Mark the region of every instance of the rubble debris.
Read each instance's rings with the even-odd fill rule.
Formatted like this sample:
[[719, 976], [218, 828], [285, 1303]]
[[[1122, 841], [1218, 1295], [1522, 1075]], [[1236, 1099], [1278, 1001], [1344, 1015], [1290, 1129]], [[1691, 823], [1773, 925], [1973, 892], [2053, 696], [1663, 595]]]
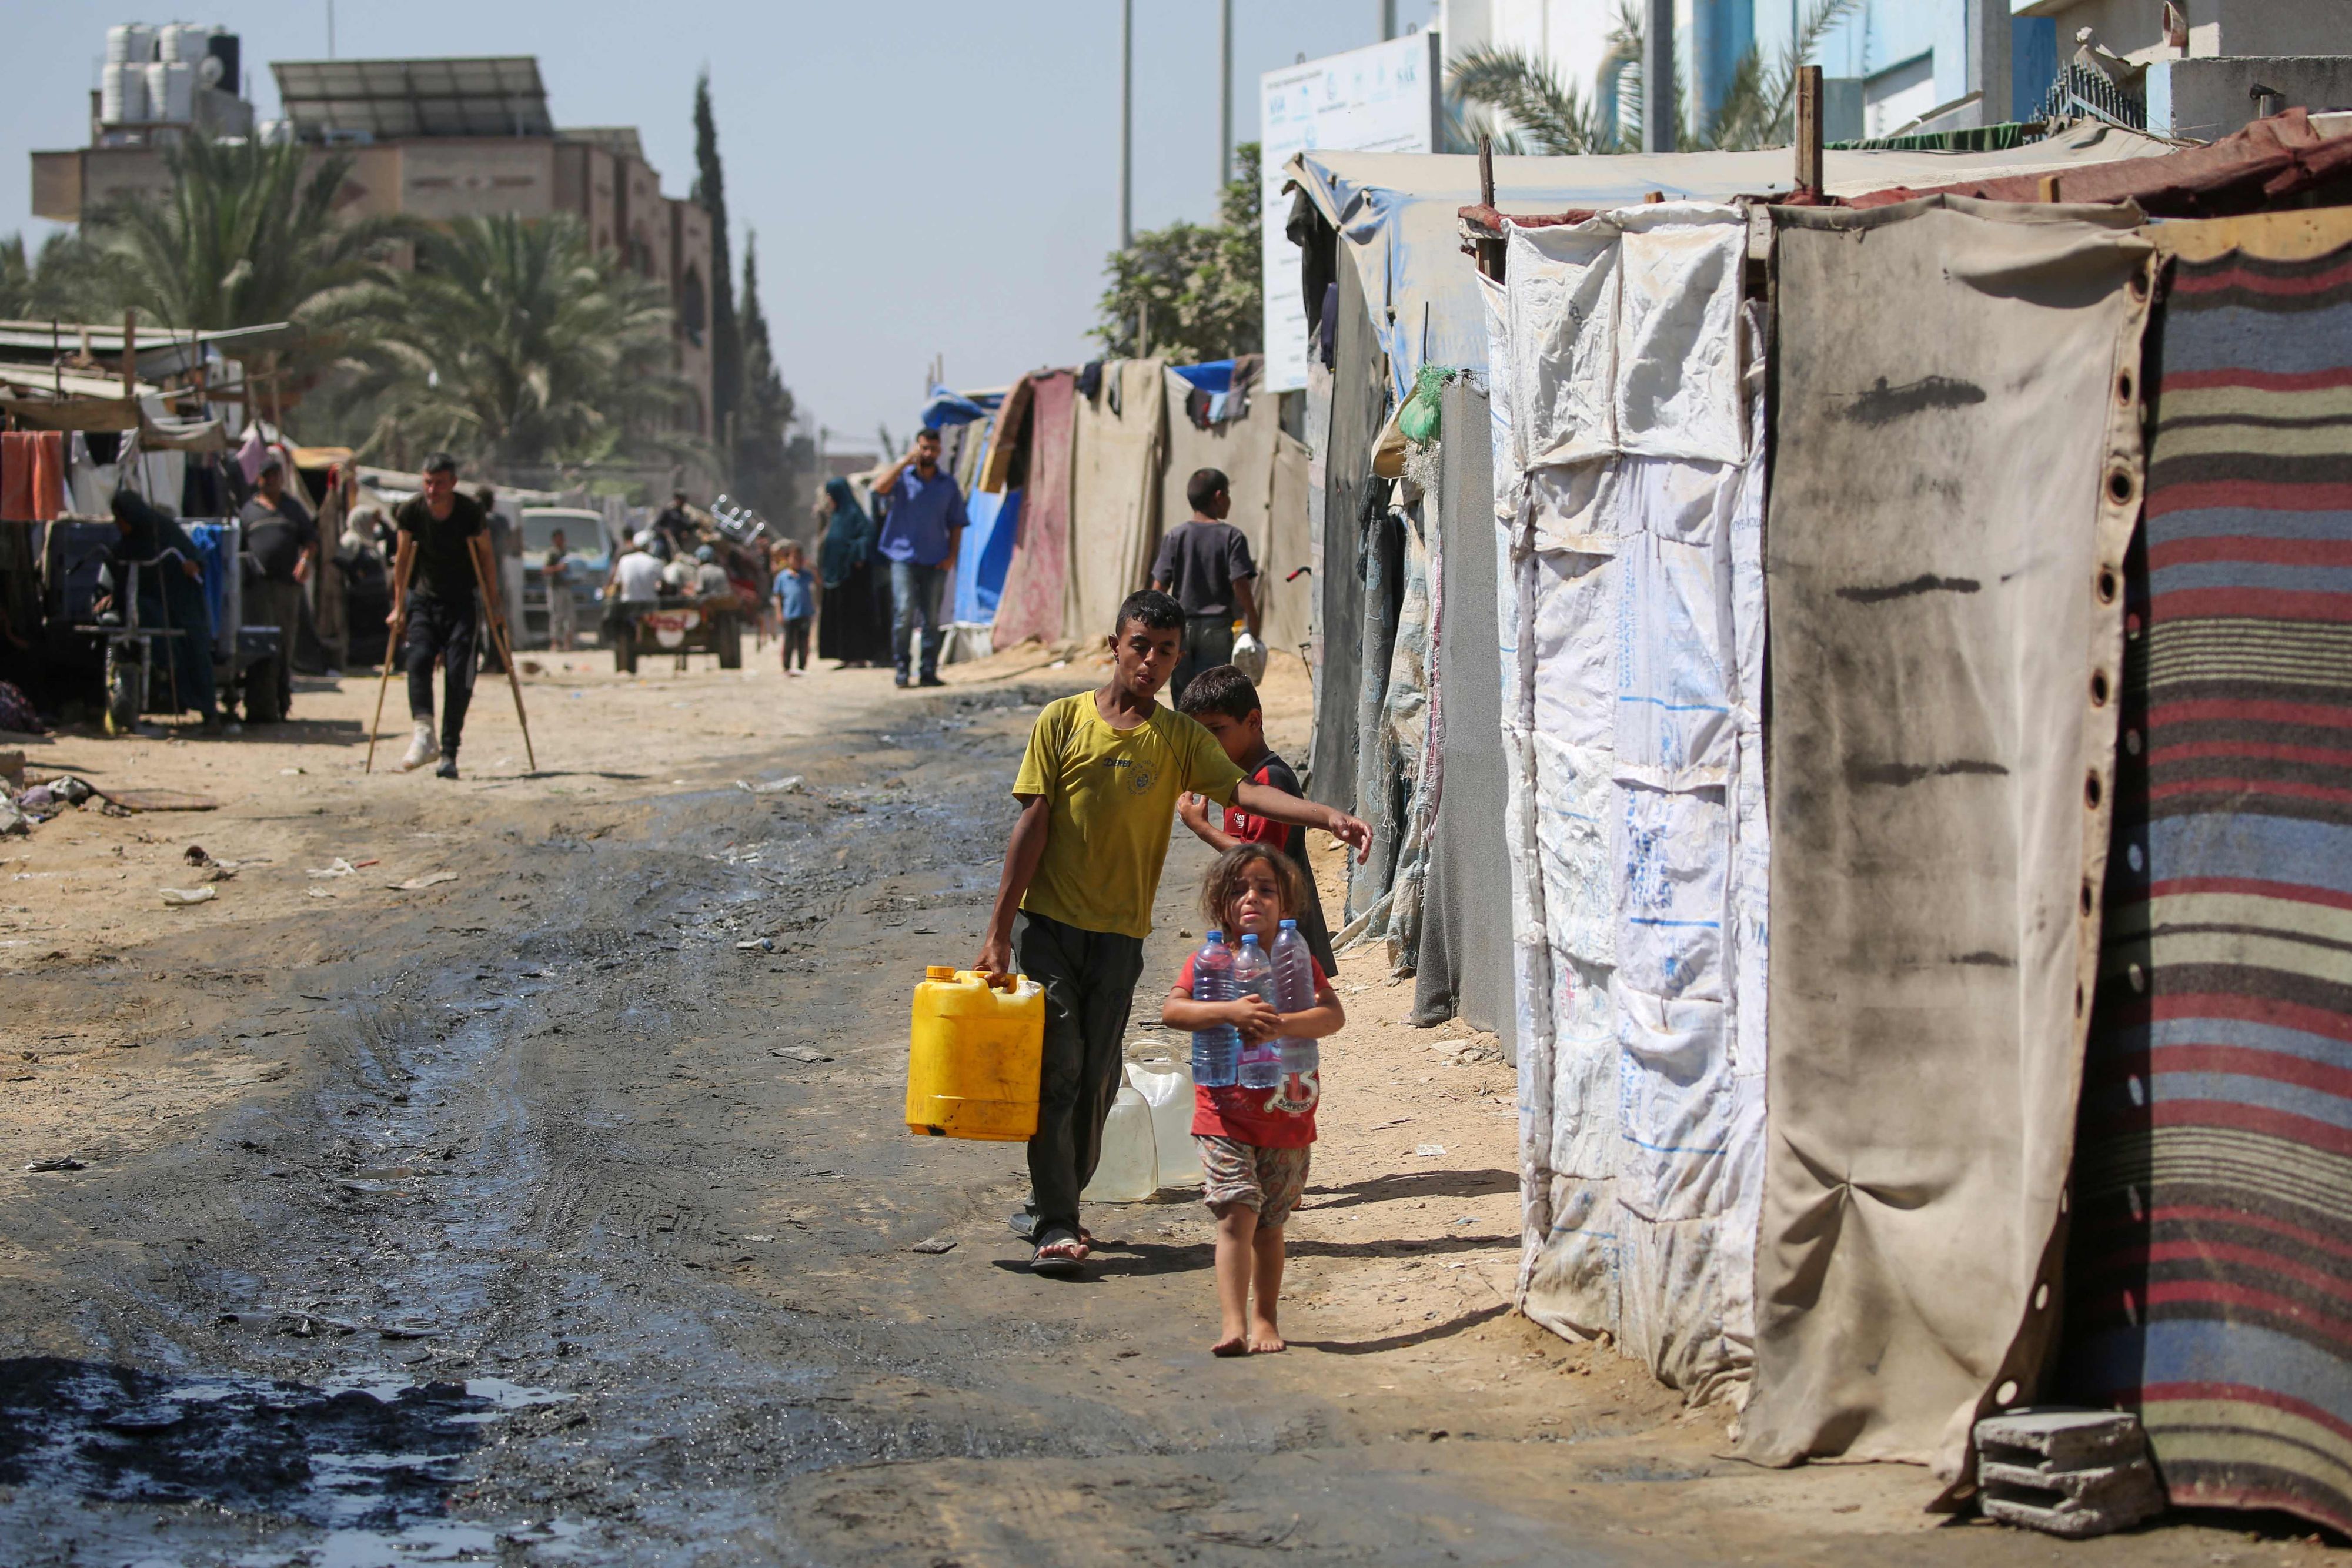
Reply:
[[36, 1159], [28, 1163], [25, 1168], [27, 1174], [72, 1171], [86, 1169], [86, 1164], [71, 1156], [58, 1155]]
[[183, 907], [212, 901], [216, 897], [216, 889], [210, 884], [193, 888], [184, 889], [165, 887], [160, 890], [163, 903], [167, 907]]

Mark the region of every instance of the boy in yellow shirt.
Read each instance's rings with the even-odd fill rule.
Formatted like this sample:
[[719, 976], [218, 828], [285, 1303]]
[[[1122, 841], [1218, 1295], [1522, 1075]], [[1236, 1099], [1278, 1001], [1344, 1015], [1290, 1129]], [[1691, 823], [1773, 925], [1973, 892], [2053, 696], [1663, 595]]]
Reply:
[[1037, 1245], [1031, 1267], [1040, 1273], [1075, 1275], [1090, 1250], [1078, 1219], [1078, 1199], [1098, 1160], [1103, 1126], [1120, 1080], [1124, 1039], [1176, 803], [1188, 791], [1270, 820], [1324, 831], [1366, 853], [1370, 830], [1354, 817], [1244, 778], [1206, 728], [1154, 701], [1178, 660], [1185, 622], [1181, 607], [1165, 593], [1146, 590], [1122, 603], [1109, 643], [1116, 664], [1107, 685], [1048, 704], [1036, 719], [1012, 791], [1022, 810], [1010, 839], [1000, 887], [975, 968], [996, 976], [1018, 969], [1044, 987], [1046, 1015], [1038, 1131], [1026, 1146], [1034, 1195], [1018, 1228]]

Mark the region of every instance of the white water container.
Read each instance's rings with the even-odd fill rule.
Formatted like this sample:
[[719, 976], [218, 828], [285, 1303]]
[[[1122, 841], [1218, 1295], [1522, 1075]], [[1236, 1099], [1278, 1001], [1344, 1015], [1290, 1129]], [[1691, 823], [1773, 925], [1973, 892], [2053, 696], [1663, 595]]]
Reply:
[[184, 63], [158, 61], [146, 67], [147, 103], [150, 120], [160, 123], [186, 124], [193, 120], [194, 68]]
[[155, 57], [154, 29], [144, 24], [121, 24], [108, 28], [106, 60], [108, 64], [146, 65]]
[[170, 23], [158, 29], [157, 58], [164, 62], [187, 64], [193, 68], [207, 54], [210, 37], [215, 29], [208, 25], [187, 23]]
[[1092, 1179], [1081, 1196], [1084, 1202], [1129, 1203], [1148, 1200], [1159, 1187], [1151, 1107], [1131, 1084], [1123, 1081], [1105, 1124], [1101, 1155]]
[[100, 90], [100, 124], [111, 126], [139, 124], [147, 121], [146, 66], [112, 61], [103, 68]]
[[1147, 1046], [1128, 1064], [1128, 1079], [1151, 1108], [1159, 1182], [1163, 1186], [1188, 1186], [1199, 1185], [1205, 1177], [1191, 1132], [1195, 1104], [1195, 1082], [1190, 1065], [1164, 1047]]

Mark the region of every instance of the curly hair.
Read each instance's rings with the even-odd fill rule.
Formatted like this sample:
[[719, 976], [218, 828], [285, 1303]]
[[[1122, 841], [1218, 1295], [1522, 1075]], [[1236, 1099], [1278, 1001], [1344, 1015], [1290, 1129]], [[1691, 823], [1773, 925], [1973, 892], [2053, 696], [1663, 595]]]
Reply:
[[1307, 900], [1304, 873], [1288, 856], [1265, 843], [1246, 841], [1222, 853], [1205, 877], [1202, 892], [1202, 908], [1211, 928], [1226, 928], [1230, 908], [1240, 892], [1243, 872], [1253, 863], [1264, 862], [1273, 873], [1282, 902], [1282, 918], [1296, 918]]

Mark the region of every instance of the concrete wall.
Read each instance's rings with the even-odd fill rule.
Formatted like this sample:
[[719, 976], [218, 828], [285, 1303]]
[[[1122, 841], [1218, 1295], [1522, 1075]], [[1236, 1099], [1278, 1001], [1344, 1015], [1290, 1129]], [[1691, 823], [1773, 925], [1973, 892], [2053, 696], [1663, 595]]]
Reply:
[[2251, 89], [2256, 85], [2276, 89], [2282, 96], [2281, 109], [2299, 107], [2313, 110], [2352, 109], [2352, 55], [2166, 59], [2150, 64], [2145, 80], [2149, 128], [2158, 133], [2210, 141], [2240, 129], [2256, 116]]
[[536, 220], [556, 213], [555, 143], [551, 139], [519, 138], [491, 139], [420, 138], [399, 142], [404, 212], [435, 222], [462, 217], [513, 214]]
[[[2352, 52], [2352, 0], [2175, 0], [2189, 16], [2190, 57], [2226, 56], [2314, 56]], [[2150, 61], [2175, 54], [2159, 35], [2160, 5], [2147, 0], [2009, 0], [2014, 15], [2050, 17], [2056, 23], [2060, 57], [2072, 57], [2076, 32], [2087, 25], [2102, 46], [2125, 57]]]

